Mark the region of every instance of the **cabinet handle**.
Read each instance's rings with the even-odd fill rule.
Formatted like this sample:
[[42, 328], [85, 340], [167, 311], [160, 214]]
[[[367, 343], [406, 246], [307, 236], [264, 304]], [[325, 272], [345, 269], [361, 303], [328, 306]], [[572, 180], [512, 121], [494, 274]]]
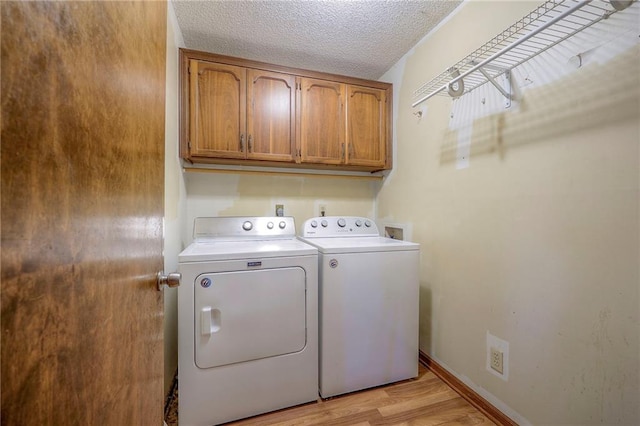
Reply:
[[345, 159], [345, 144], [343, 144], [345, 143], [341, 144], [341, 156], [343, 163]]
[[252, 135], [249, 135], [248, 138], [248, 152], [251, 153], [253, 148]]
[[244, 152], [244, 134], [241, 134], [240, 137], [240, 152]]

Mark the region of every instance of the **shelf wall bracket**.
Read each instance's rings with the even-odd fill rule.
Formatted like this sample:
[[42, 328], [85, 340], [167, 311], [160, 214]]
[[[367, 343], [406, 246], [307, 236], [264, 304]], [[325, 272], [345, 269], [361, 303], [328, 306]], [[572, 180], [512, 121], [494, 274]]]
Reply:
[[479, 67], [478, 70], [505, 98], [505, 108], [510, 108], [512, 101], [512, 79], [511, 70], [507, 69], [500, 69], [500, 75], [504, 82], [504, 86], [495, 80], [485, 69], [491, 66], [487, 66], [483, 67]]

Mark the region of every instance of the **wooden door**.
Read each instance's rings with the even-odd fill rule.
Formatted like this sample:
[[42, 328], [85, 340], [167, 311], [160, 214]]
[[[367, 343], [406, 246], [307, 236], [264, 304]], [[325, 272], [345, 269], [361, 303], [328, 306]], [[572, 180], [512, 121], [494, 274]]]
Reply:
[[1, 148], [1, 317], [1, 417], [3, 425], [161, 425], [163, 414], [163, 318], [162, 294], [155, 290], [155, 273], [162, 268], [166, 27], [166, 2], [98, 2], [1, 2], [2, 143]]
[[247, 158], [258, 160], [287, 161], [294, 162], [295, 146], [295, 76], [286, 74], [249, 69], [247, 73], [248, 88], [247, 93], [247, 131], [248, 137]]
[[247, 145], [246, 134], [246, 69], [239, 67], [202, 61], [191, 60], [189, 65], [190, 79], [190, 157], [245, 158]]
[[345, 160], [345, 117], [344, 108], [345, 88], [344, 84], [329, 81], [306, 78], [299, 78], [301, 83], [299, 116], [301, 160], [305, 162], [325, 164], [342, 164]]
[[384, 167], [386, 160], [386, 120], [387, 116], [386, 109], [386, 91], [378, 89], [349, 85], [347, 91], [347, 165], [374, 166]]

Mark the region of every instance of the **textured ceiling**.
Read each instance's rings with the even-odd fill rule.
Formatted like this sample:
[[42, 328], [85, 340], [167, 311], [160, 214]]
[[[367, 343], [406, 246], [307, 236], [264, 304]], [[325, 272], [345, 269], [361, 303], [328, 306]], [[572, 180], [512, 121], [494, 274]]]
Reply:
[[437, 0], [340, 0], [332, 1], [310, 0], [264, 0], [188, 1], [172, 0], [181, 31], [187, 48], [293, 67], [370, 79], [378, 79], [425, 35], [455, 8], [459, 5], [461, 1]]

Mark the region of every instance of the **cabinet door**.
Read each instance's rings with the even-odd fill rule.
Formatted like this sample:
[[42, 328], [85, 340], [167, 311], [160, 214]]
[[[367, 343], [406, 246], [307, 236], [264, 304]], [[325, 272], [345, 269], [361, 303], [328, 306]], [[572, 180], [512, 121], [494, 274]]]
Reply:
[[248, 84], [247, 93], [247, 135], [247, 159], [285, 161], [294, 162], [295, 144], [295, 76], [285, 74], [249, 69], [247, 73]]
[[387, 140], [386, 117], [386, 92], [383, 90], [350, 85], [347, 89], [347, 164], [366, 166], [377, 166], [384, 167], [386, 162], [386, 144]]
[[190, 67], [190, 152], [191, 156], [230, 158], [245, 158], [246, 100], [246, 72], [245, 68], [194, 60], [190, 60]]
[[299, 135], [302, 162], [329, 164], [343, 164], [345, 160], [345, 119], [344, 108], [345, 88], [344, 84], [321, 80], [300, 78], [301, 85], [299, 115], [300, 137]]

